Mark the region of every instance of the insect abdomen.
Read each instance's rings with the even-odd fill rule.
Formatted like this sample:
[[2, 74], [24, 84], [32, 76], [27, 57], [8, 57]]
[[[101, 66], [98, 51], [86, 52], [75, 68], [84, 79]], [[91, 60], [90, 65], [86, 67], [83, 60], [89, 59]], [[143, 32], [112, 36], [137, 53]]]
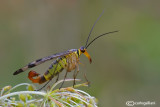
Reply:
[[[40, 75], [34, 71], [30, 71], [28, 75], [28, 77], [33, 83], [37, 83], [41, 84], [49, 80], [50, 80], [55, 76], [61, 72], [63, 71], [61, 70], [63, 70], [66, 63], [66, 59], [64, 56], [63, 58], [59, 58], [55, 61], [54, 62], [45, 73], [41, 76], [38, 76], [38, 75]], [[36, 78], [32, 78], [36, 76], [37, 76]]]
[[46, 80], [50, 80], [51, 79], [55, 76], [61, 72], [62, 72], [62, 71], [64, 68], [66, 64], [66, 58], [64, 57], [62, 58], [58, 58], [49, 68], [44, 74], [45, 75], [43, 75]]

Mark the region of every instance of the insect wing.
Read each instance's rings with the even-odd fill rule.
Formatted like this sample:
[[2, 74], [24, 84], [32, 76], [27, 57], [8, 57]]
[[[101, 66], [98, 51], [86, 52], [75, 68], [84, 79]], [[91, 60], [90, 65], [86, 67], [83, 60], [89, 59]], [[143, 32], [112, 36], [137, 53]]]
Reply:
[[75, 51], [76, 51], [76, 49], [72, 49], [61, 53], [57, 53], [50, 56], [45, 57], [32, 62], [22, 68], [19, 69], [12, 74], [15, 75], [16, 75], [29, 69], [30, 68], [32, 68], [47, 61], [60, 57], [62, 57], [71, 53]]

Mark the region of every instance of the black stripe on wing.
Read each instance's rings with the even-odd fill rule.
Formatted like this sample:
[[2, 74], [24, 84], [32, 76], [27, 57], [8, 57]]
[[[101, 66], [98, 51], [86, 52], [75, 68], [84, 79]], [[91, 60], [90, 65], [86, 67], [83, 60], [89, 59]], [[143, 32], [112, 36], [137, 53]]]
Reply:
[[32, 62], [20, 69], [19, 69], [12, 74], [15, 75], [16, 75], [22, 72], [25, 72], [23, 71], [30, 69], [28, 68], [32, 68], [47, 61], [60, 57], [67, 55], [73, 52], [77, 51], [77, 49], [72, 49], [61, 53], [57, 53], [50, 56], [45, 57]]

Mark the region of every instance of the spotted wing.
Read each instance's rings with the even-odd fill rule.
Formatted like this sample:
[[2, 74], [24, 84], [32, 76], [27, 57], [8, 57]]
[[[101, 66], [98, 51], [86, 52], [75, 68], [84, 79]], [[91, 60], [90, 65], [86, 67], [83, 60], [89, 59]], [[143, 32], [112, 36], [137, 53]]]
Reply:
[[57, 53], [50, 56], [45, 57], [32, 62], [22, 68], [19, 69], [12, 74], [15, 75], [16, 75], [29, 69], [30, 68], [32, 68], [47, 61], [60, 57], [67, 55], [77, 50], [78, 49], [72, 49], [61, 53]]

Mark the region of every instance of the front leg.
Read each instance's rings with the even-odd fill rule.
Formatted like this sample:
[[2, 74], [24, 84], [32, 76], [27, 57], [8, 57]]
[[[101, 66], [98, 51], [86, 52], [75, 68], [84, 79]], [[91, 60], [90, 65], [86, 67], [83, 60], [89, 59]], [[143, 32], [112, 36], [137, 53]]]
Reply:
[[90, 86], [90, 82], [87, 78], [86, 73], [84, 73], [85, 80], [87, 81], [88, 85], [89, 86]]

